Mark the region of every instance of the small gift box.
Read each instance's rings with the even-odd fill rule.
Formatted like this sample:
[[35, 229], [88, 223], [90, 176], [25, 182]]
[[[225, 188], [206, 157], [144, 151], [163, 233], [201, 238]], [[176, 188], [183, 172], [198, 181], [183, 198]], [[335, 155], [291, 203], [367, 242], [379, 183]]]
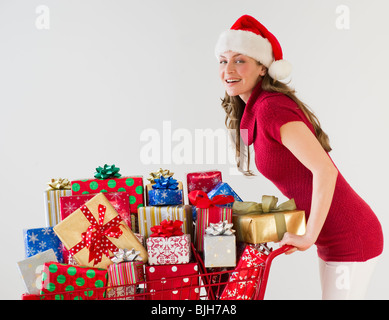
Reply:
[[139, 232], [146, 239], [153, 233], [151, 230], [152, 227], [160, 224], [164, 220], [181, 220], [183, 223], [181, 227], [183, 233], [192, 235], [193, 230], [192, 223], [192, 207], [188, 205], [178, 205], [176, 206], [151, 206], [141, 207], [138, 209], [139, 227]]
[[198, 300], [200, 292], [199, 283], [199, 269], [197, 263], [187, 263], [189, 264], [167, 265], [146, 266], [145, 271], [147, 283], [147, 291], [149, 293], [149, 300]]
[[230, 276], [227, 284], [222, 293], [220, 300], [251, 300], [255, 292], [258, 281], [258, 278], [260, 274], [260, 265], [266, 261], [266, 255], [251, 247], [247, 245], [236, 267]]
[[235, 232], [232, 228], [233, 224], [226, 221], [215, 224], [211, 223], [209, 227], [205, 230], [206, 233], [204, 237], [204, 263], [206, 268], [223, 267], [236, 267], [236, 241], [234, 233]]
[[198, 172], [188, 173], [187, 175], [187, 179], [188, 195], [191, 191], [200, 190], [206, 193], [210, 192], [218, 183], [222, 181], [222, 175], [220, 171], [206, 171], [204, 172]]
[[150, 229], [154, 232], [146, 241], [148, 253], [148, 265], [180, 264], [189, 263], [190, 259], [190, 249], [191, 239], [189, 234], [183, 234], [181, 229], [182, 221], [178, 220], [172, 221], [163, 220], [159, 226], [155, 226]]
[[97, 300], [105, 298], [105, 288], [107, 285], [107, 271], [103, 269], [97, 268], [80, 267], [53, 262], [48, 262], [44, 264], [42, 275], [42, 287], [41, 294], [43, 299], [52, 300], [83, 300], [88, 299], [93, 300]]
[[230, 224], [232, 221], [232, 208], [222, 207], [217, 205], [224, 205], [229, 203], [234, 202], [233, 196], [227, 195], [229, 196], [219, 195], [215, 196], [213, 199], [209, 199], [206, 193], [202, 191], [197, 190], [189, 193], [189, 198], [191, 203], [193, 203], [196, 208], [196, 217], [195, 246], [198, 251], [203, 251], [203, 242], [205, 231], [210, 225], [210, 223], [217, 223], [220, 221], [226, 221]]
[[60, 197], [65, 196], [71, 195], [70, 182], [68, 179], [59, 179], [52, 179], [48, 184], [49, 188], [44, 192], [44, 205], [46, 216], [46, 226], [53, 226], [57, 224], [61, 221], [60, 214]]
[[92, 199], [88, 201], [80, 208], [75, 211], [60, 223], [54, 227], [54, 230], [79, 265], [90, 266], [105, 268], [113, 262], [108, 258], [120, 248], [133, 248], [139, 252], [144, 262], [147, 262], [147, 252], [131, 230], [118, 214], [114, 208], [103, 193], [98, 193]]
[[32, 295], [37, 295], [40, 293], [42, 282], [41, 275], [43, 268], [44, 263], [54, 261], [52, 262], [57, 262], [57, 259], [53, 250], [50, 249], [43, 252], [39, 253], [24, 260], [17, 262], [18, 268], [28, 293]]
[[144, 206], [143, 193], [143, 176], [134, 176], [122, 177], [118, 172], [120, 168], [113, 166], [103, 165], [105, 166], [96, 168], [95, 179], [73, 180], [71, 184], [72, 195], [91, 194], [102, 192], [129, 192], [130, 194], [129, 200], [130, 204], [130, 212], [136, 214], [138, 207]]
[[293, 198], [277, 206], [278, 197], [270, 196], [262, 196], [262, 203], [248, 202], [234, 202], [233, 207], [233, 216], [232, 221], [236, 230], [237, 241], [255, 244], [270, 242], [277, 242], [281, 240], [286, 231], [299, 235], [304, 235], [306, 227], [305, 212], [302, 210], [297, 210]]
[[107, 289], [107, 296], [109, 299], [122, 300], [134, 300], [133, 296], [136, 290], [136, 285], [130, 285], [142, 281], [144, 281], [143, 264], [139, 255], [139, 251], [123, 249], [119, 249], [111, 259], [114, 263], [108, 266], [108, 284], [111, 288]]
[[208, 196], [211, 200], [214, 196], [219, 195], [229, 195], [233, 196], [235, 201], [243, 201], [229, 185], [228, 183], [223, 182], [219, 182], [211, 191], [207, 193]]
[[52, 227], [45, 227], [47, 228], [42, 228], [24, 229], [23, 232], [24, 236], [25, 254], [26, 258], [33, 256], [37, 254], [45, 251], [49, 249], [53, 249], [58, 262], [63, 262], [62, 247], [61, 241], [54, 232]]

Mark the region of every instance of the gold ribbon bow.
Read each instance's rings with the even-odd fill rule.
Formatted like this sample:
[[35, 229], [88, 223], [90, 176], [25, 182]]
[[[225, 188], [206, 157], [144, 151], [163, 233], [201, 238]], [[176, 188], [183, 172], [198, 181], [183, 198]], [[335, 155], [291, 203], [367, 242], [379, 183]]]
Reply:
[[49, 187], [48, 190], [62, 190], [66, 189], [69, 190], [71, 189], [71, 185], [69, 180], [68, 179], [64, 179], [61, 178], [57, 179], [51, 179], [51, 181], [47, 183]]
[[150, 176], [147, 180], [151, 182], [149, 183], [154, 183], [154, 179], [160, 179], [162, 175], [164, 178], [168, 178], [173, 176], [174, 174], [174, 172], [170, 172], [170, 170], [165, 169], [164, 171], [161, 167], [158, 171], [152, 172], [151, 171]]
[[250, 202], [245, 202], [235, 201], [233, 204], [233, 213], [239, 216], [250, 214], [259, 214], [274, 213], [274, 217], [276, 225], [278, 240], [281, 240], [284, 234], [287, 230], [285, 218], [283, 211], [289, 211], [296, 210], [295, 202], [293, 198], [277, 206], [278, 198], [273, 196], [262, 195], [262, 203]]

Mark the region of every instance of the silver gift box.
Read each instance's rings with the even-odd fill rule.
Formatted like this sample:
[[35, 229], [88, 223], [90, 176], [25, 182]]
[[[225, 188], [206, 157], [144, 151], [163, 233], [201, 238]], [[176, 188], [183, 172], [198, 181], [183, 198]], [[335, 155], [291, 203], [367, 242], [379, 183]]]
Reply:
[[235, 235], [218, 235], [216, 236], [205, 234], [204, 239], [204, 263], [206, 268], [217, 267], [236, 267], [236, 239]]

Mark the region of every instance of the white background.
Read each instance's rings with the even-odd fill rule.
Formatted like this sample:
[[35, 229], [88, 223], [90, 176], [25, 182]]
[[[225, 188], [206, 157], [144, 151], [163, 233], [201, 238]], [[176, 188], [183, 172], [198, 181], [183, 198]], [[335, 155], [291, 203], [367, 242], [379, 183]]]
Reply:
[[[324, 129], [330, 136], [333, 149], [331, 155], [341, 172], [352, 186], [373, 208], [381, 222], [387, 239], [389, 226], [387, 199], [389, 177], [387, 167], [389, 163], [387, 121], [388, 116], [387, 85], [389, 46], [387, 39], [389, 24], [387, 17], [389, 6], [386, 0], [363, 1], [308, 0], [248, 1], [213, 0], [71, 1], [0, 0], [0, 164], [1, 232], [0, 299], [18, 299], [25, 290], [16, 266], [17, 261], [24, 259], [23, 228], [45, 227], [43, 192], [49, 179], [59, 177], [72, 179], [92, 177], [97, 166], [107, 163], [119, 166], [123, 175], [143, 175], [146, 180], [148, 173], [162, 167], [174, 171], [177, 179], [185, 182], [185, 173], [219, 168], [223, 173], [223, 180], [229, 183], [244, 200], [260, 202], [262, 194], [271, 194], [285, 200], [278, 190], [260, 174], [251, 179], [229, 173], [233, 165], [229, 163], [206, 163], [205, 158], [197, 164], [191, 163], [163, 162], [162, 155], [159, 163], [146, 165], [139, 155], [146, 142], [139, 139], [145, 129], [156, 129], [163, 142], [162, 121], [170, 121], [172, 132], [186, 132], [194, 145], [195, 129], [224, 129], [224, 112], [219, 104], [224, 91], [218, 76], [218, 64], [213, 52], [219, 34], [230, 27], [237, 18], [244, 14], [252, 15], [261, 21], [280, 41], [286, 58], [294, 67], [290, 85], [296, 89], [298, 96], [316, 112]], [[316, 247], [281, 258], [274, 261], [267, 290], [266, 299], [320, 299], [320, 286], [317, 262]], [[388, 299], [388, 256], [384, 251], [370, 286], [368, 299]], [[50, 11], [50, 29], [39, 30], [35, 24], [39, 14], [34, 11], [40, 5], [46, 5]], [[340, 4], [350, 8], [350, 28], [345, 30], [335, 26], [339, 15], [335, 10]], [[173, 147], [180, 142], [168, 140]]]

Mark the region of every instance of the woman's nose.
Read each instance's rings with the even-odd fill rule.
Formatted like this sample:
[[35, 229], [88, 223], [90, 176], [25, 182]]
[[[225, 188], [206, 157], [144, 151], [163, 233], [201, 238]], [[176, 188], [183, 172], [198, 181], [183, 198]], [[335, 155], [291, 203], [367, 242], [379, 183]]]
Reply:
[[234, 66], [232, 62], [231, 64], [230, 60], [229, 62], [227, 62], [225, 71], [227, 72], [225, 73], [233, 73], [234, 71]]

